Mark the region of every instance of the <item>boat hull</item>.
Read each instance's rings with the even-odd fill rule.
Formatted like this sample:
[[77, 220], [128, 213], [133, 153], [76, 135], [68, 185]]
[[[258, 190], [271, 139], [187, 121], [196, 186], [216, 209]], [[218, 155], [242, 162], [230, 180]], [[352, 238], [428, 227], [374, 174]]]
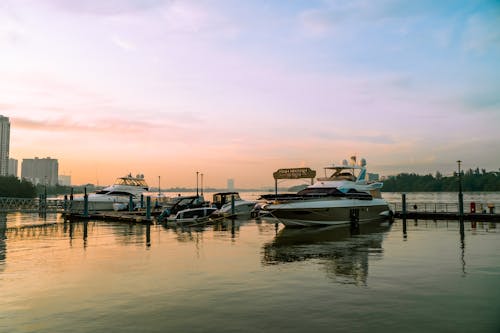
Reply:
[[210, 207], [201, 207], [197, 208], [190, 208], [180, 211], [176, 215], [167, 218], [167, 223], [173, 223], [182, 225], [208, 222], [210, 215], [217, 209]]
[[[88, 198], [88, 212], [99, 211], [111, 211], [115, 210], [114, 205], [117, 204], [122, 204], [128, 207], [129, 201], [130, 199], [126, 197], [116, 197], [99, 195], [92, 196], [91, 194]], [[70, 202], [71, 206], [70, 211], [82, 212], [84, 209], [84, 199], [79, 197]], [[134, 204], [137, 204], [137, 200], [133, 200]]]
[[255, 206], [255, 204], [258, 202], [254, 201], [239, 200], [234, 202], [234, 210], [230, 202], [223, 206], [217, 211], [212, 214], [213, 217], [242, 217], [246, 216], [250, 217], [251, 213]]
[[286, 226], [300, 227], [322, 225], [338, 225], [367, 222], [388, 219], [392, 215], [388, 204], [382, 199], [365, 200], [347, 199], [338, 199], [336, 200], [306, 200], [290, 202], [279, 204], [272, 204], [265, 207], [265, 211], [269, 213], [275, 220], [282, 223]]

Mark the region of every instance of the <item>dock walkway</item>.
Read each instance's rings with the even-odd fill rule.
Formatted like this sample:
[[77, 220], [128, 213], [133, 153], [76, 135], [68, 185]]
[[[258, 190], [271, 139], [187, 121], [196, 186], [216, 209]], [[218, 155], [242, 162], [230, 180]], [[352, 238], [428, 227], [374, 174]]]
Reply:
[[114, 221], [132, 223], [153, 224], [154, 220], [153, 215], [149, 218], [147, 218], [146, 213], [142, 211], [131, 211], [133, 212], [125, 211], [104, 211], [100, 212], [96, 212], [90, 213], [85, 216], [82, 212], [72, 212], [62, 213], [64, 218], [64, 219], [72, 221], [85, 220], [91, 220]]

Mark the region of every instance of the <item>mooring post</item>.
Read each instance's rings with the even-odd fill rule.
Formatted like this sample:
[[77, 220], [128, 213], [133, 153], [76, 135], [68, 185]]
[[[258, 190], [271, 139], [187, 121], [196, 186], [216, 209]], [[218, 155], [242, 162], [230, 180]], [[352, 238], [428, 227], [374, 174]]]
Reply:
[[149, 196], [147, 196], [146, 201], [146, 219], [149, 221], [151, 218], [151, 197]]
[[141, 194], [140, 201], [140, 208], [144, 208], [144, 196], [145, 195]]
[[231, 195], [231, 215], [234, 215], [235, 213], [235, 200], [234, 195]]
[[407, 212], [406, 201], [406, 195], [404, 192], [402, 195], [402, 213], [403, 217], [407, 218], [406, 217]]
[[459, 191], [458, 195], [459, 201], [459, 218], [462, 223], [463, 221], [464, 214], [463, 201], [462, 184], [461, 177], [461, 160], [459, 160], [457, 161], [458, 165], [458, 175]]
[[129, 197], [129, 202], [128, 207], [129, 212], [132, 212], [134, 207], [133, 208], [133, 204], [134, 206], [132, 194], [130, 194]]
[[88, 196], [86, 186], [84, 189], [84, 209], [83, 213], [84, 217], [88, 217], [89, 215], [89, 209]]
[[72, 188], [71, 187], [70, 196], [69, 210], [72, 211], [73, 204], [73, 200], [74, 196], [73, 197], [74, 189]]

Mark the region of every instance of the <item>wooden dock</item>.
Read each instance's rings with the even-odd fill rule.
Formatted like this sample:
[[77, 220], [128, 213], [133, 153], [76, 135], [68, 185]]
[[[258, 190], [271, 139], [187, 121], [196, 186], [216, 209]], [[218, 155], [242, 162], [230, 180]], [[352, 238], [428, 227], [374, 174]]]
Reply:
[[[80, 213], [63, 213], [64, 218], [71, 221], [88, 220], [112, 221], [129, 223], [152, 224], [157, 223], [154, 214], [148, 219], [145, 213], [140, 211], [129, 212], [118, 211], [107, 211], [105, 212], [99, 212], [89, 213], [87, 217]], [[429, 220], [455, 220], [457, 221], [461, 219], [457, 212], [437, 212], [415, 211], [407, 211], [405, 214], [401, 211], [394, 211], [394, 218], [399, 218]], [[464, 213], [463, 219], [466, 221], [491, 222], [500, 222], [500, 214], [490, 213]]]
[[90, 213], [86, 215], [80, 212], [70, 212], [62, 214], [65, 220], [73, 221], [90, 220], [113, 221], [130, 223], [149, 224], [154, 224], [155, 222], [153, 215], [148, 219], [145, 212], [139, 211], [126, 212], [122, 211], [104, 211], [102, 212], [96, 212]]

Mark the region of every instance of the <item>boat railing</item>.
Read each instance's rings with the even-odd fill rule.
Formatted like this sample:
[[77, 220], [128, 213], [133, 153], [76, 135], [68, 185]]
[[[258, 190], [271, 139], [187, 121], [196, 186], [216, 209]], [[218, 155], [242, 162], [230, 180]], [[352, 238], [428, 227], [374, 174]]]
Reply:
[[[447, 202], [443, 203], [431, 202], [420, 202], [406, 201], [406, 212], [418, 212], [441, 213], [457, 213], [459, 210], [459, 202]], [[469, 213], [489, 213], [496, 208], [500, 207], [500, 202], [474, 202], [464, 202], [464, 212]], [[403, 206], [402, 202], [389, 202], [389, 205], [392, 211], [400, 212], [403, 210]]]
[[50, 198], [46, 200], [41, 200], [38, 198], [20, 198], [0, 197], [0, 212], [12, 212], [16, 211], [25, 212], [39, 211], [41, 209], [48, 211], [62, 211], [64, 208], [64, 200]]

